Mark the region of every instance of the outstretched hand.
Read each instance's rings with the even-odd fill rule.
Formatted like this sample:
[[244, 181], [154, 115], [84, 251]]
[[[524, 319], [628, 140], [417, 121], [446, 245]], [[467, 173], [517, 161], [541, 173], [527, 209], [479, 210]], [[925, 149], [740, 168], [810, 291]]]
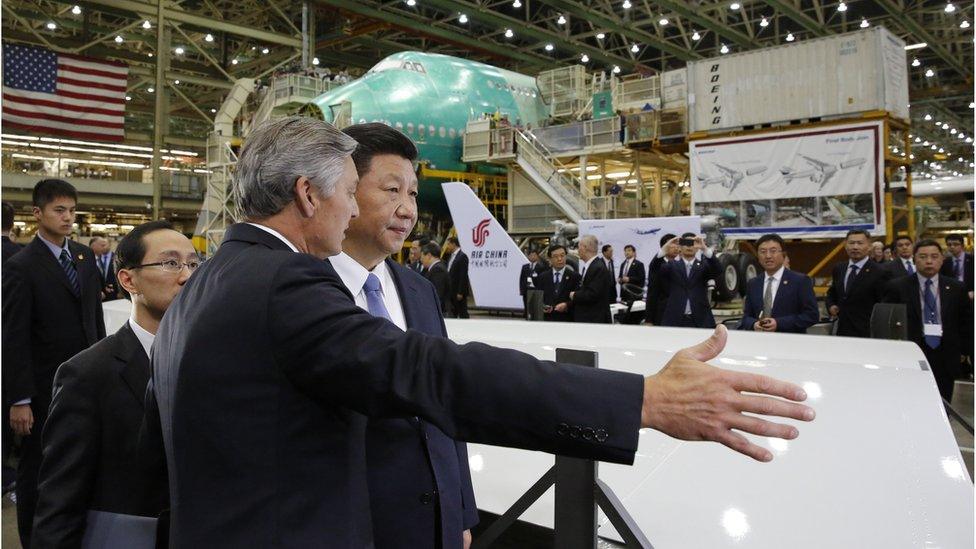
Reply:
[[682, 440], [719, 442], [731, 449], [763, 462], [774, 459], [770, 451], [751, 442], [738, 431], [769, 437], [795, 439], [799, 433], [795, 427], [776, 423], [742, 413], [783, 417], [806, 421], [814, 420], [815, 412], [810, 407], [785, 400], [800, 402], [808, 398], [804, 390], [796, 385], [757, 374], [728, 371], [704, 363], [720, 355], [725, 346], [728, 334], [724, 325], [719, 325], [708, 339], [694, 346], [678, 351], [659, 373], [646, 378], [642, 414], [642, 427], [649, 427]]

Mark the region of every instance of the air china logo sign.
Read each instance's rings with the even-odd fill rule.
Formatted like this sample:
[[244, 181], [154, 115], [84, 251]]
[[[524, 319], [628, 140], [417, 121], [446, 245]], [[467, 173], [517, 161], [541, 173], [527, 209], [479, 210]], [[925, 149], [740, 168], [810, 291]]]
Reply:
[[488, 226], [490, 223], [490, 219], [482, 219], [472, 230], [472, 237], [473, 245], [479, 248], [484, 245], [489, 234]]

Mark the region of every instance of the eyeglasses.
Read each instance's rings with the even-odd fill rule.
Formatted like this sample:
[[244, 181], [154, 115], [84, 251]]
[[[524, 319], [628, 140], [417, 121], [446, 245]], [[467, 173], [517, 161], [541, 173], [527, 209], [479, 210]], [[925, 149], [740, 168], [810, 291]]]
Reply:
[[758, 255], [763, 256], [774, 256], [783, 252], [779, 249], [758, 249]]
[[170, 259], [164, 261], [153, 263], [143, 264], [132, 267], [132, 269], [135, 269], [147, 267], [160, 267], [163, 271], [171, 273], [180, 273], [183, 269], [185, 267], [192, 273], [201, 266], [202, 261], [198, 260], [191, 260], [187, 262], [182, 262], [175, 259]]

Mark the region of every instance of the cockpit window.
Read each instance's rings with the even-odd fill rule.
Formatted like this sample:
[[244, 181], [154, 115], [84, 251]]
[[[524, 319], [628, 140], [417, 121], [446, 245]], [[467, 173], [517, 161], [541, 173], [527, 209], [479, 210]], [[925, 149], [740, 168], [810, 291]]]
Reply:
[[426, 74], [426, 71], [422, 63], [403, 60], [387, 59], [382, 61], [369, 70], [368, 73], [376, 73], [394, 69], [404, 70]]

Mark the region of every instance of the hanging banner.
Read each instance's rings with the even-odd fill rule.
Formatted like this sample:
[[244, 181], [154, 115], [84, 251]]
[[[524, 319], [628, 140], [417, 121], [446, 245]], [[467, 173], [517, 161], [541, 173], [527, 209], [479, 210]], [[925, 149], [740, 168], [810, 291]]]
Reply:
[[699, 215], [715, 216], [723, 233], [743, 238], [757, 238], [765, 233], [776, 232], [789, 238], [842, 236], [850, 229], [859, 228], [882, 234], [885, 228], [883, 205], [883, 123], [879, 121], [746, 136], [693, 141], [689, 146], [693, 212]]

